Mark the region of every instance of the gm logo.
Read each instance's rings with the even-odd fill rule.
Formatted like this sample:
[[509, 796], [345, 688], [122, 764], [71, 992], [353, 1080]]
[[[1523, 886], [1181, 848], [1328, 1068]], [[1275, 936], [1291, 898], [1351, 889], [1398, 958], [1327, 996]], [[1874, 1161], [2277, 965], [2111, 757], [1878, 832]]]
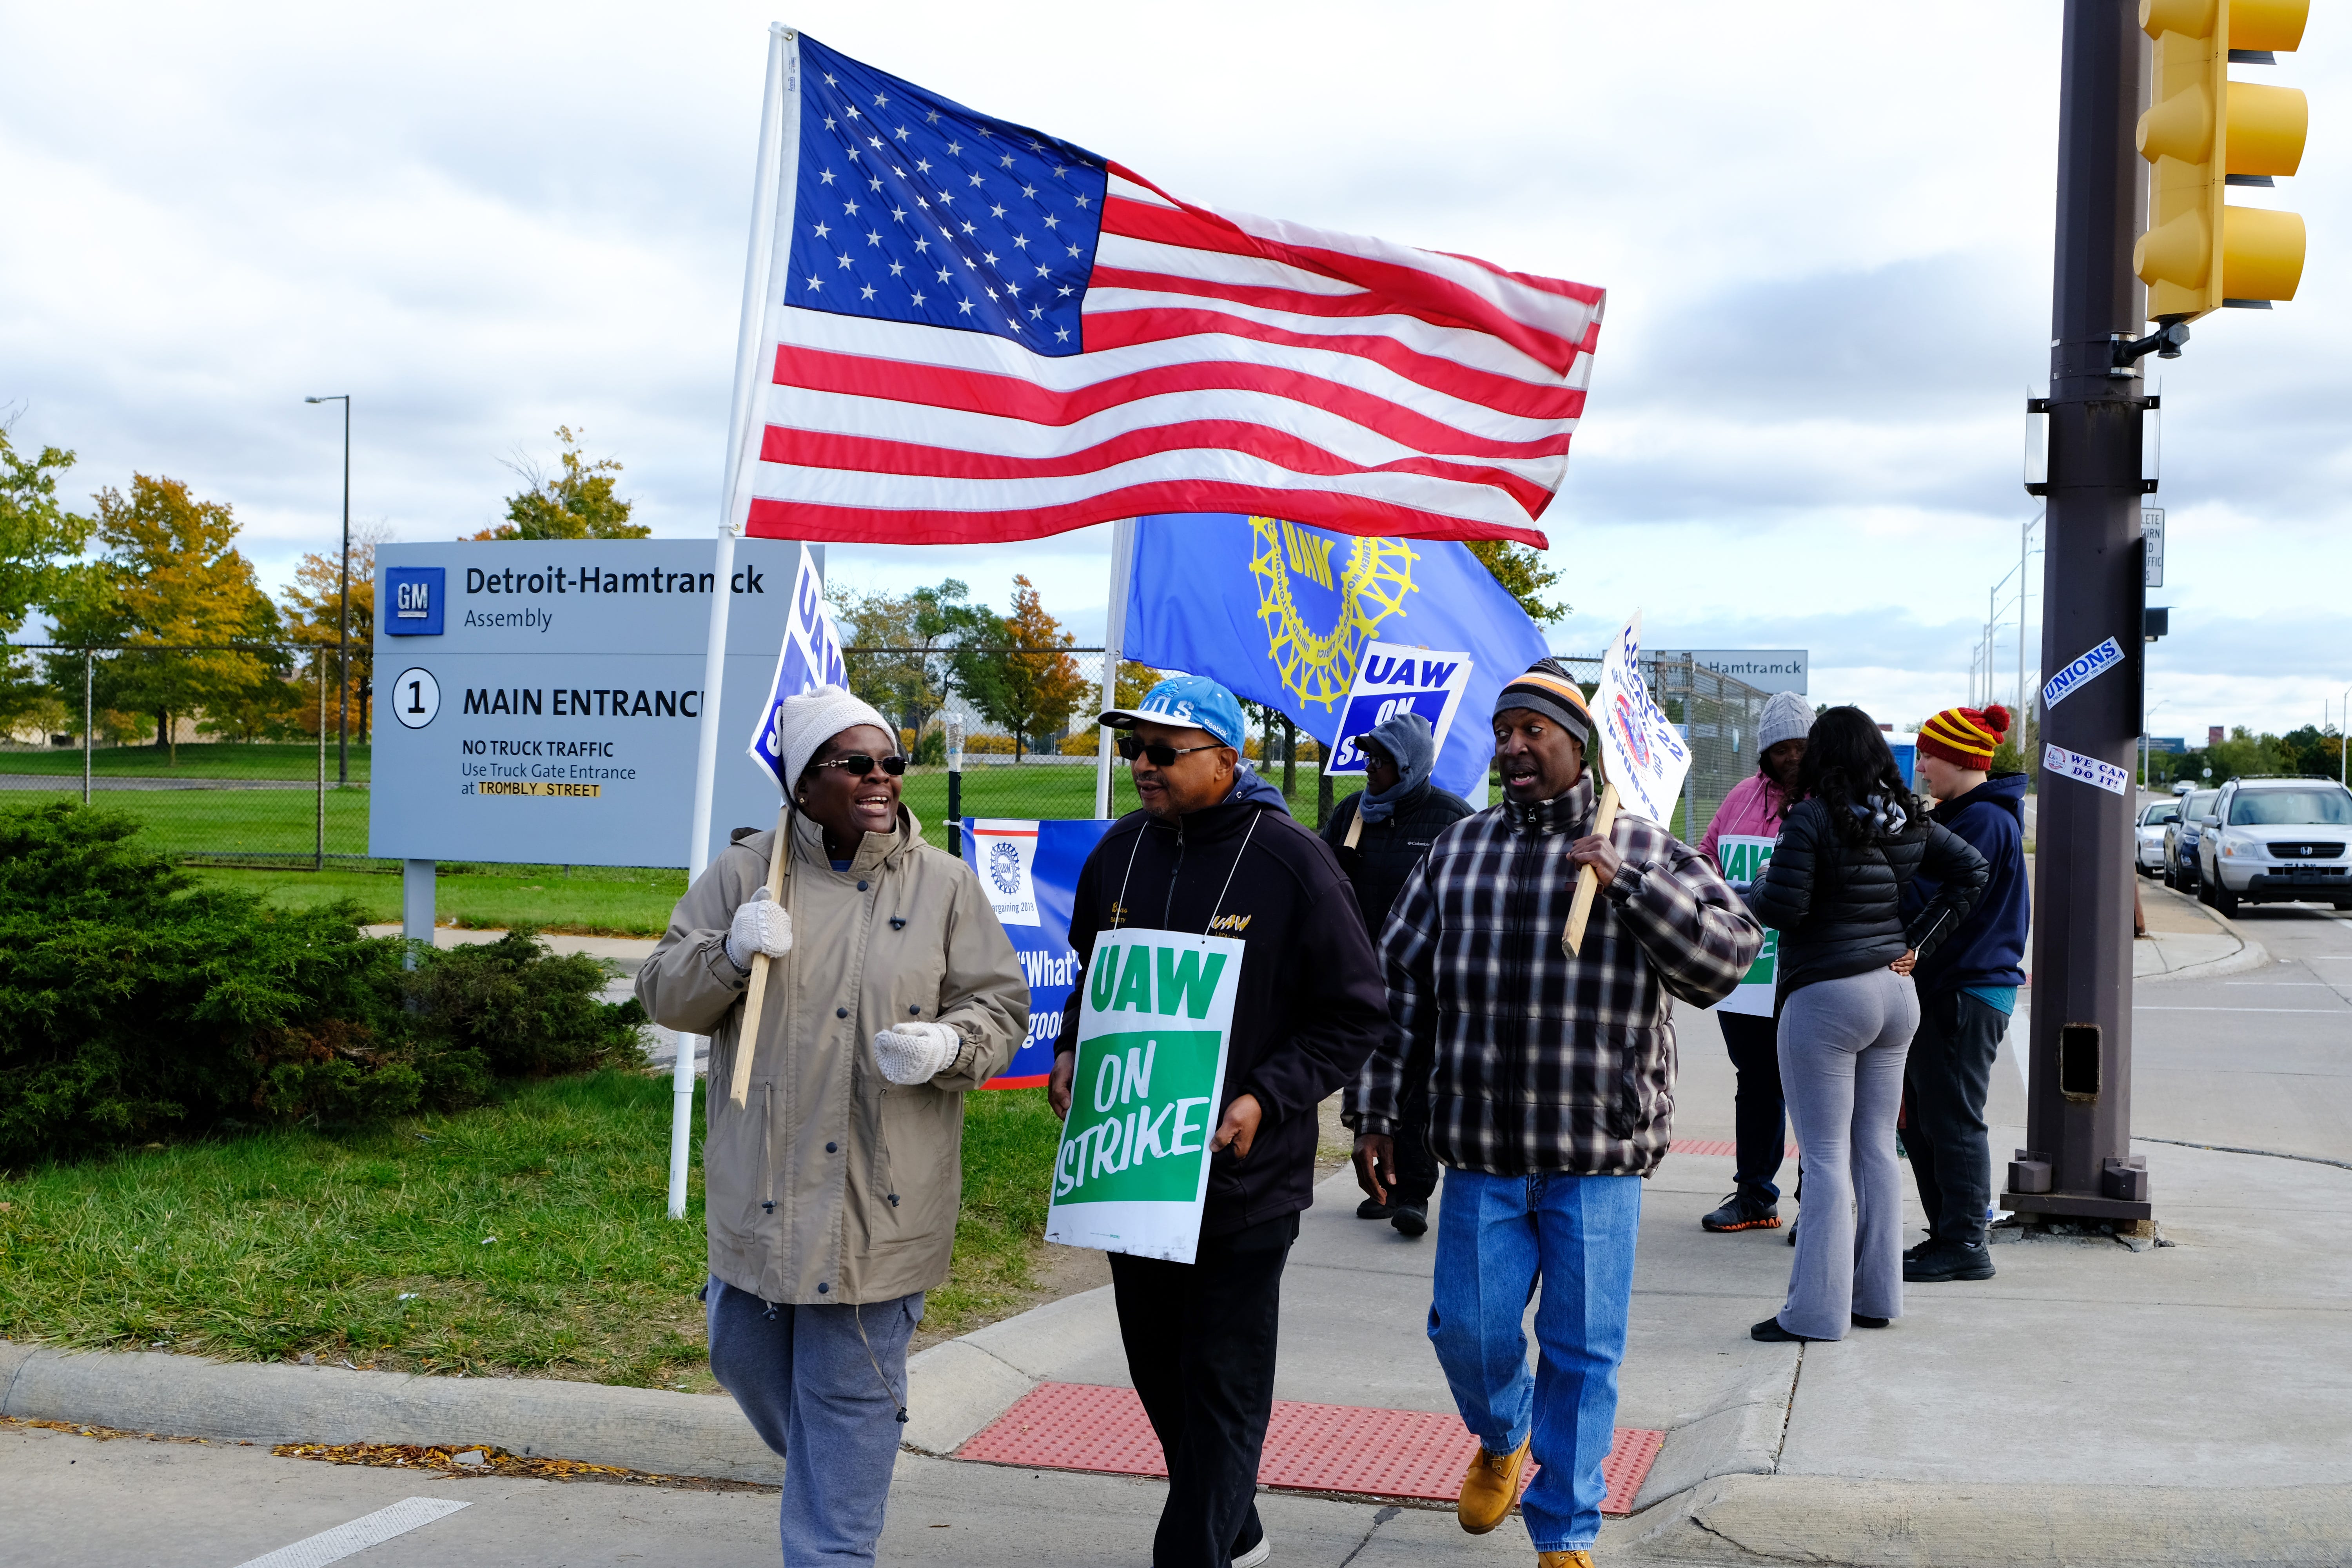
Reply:
[[388, 599], [383, 629], [390, 636], [443, 635], [446, 568], [433, 567], [386, 567], [382, 588]]

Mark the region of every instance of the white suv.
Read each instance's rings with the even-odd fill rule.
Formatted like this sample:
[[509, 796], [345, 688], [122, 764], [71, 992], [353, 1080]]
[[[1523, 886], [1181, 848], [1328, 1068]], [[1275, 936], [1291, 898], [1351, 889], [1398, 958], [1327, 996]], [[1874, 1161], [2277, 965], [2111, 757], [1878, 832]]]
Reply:
[[2318, 778], [2260, 777], [2231, 780], [2221, 787], [2207, 815], [2198, 846], [2200, 898], [2225, 914], [2234, 914], [2242, 900], [2261, 902], [2299, 900], [2331, 904], [2338, 910], [2352, 910], [2352, 793], [2336, 782]]

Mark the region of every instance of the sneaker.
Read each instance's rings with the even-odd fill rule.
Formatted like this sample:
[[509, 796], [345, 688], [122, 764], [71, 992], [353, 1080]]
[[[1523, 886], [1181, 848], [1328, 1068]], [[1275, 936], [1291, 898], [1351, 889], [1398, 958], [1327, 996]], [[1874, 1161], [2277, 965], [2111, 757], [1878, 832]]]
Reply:
[[1595, 1568], [1594, 1560], [1589, 1552], [1580, 1550], [1538, 1553], [1538, 1568]]
[[1418, 1238], [1429, 1229], [1425, 1205], [1401, 1204], [1394, 1205], [1391, 1219], [1391, 1227], [1407, 1238]]
[[1932, 1241], [1925, 1245], [1915, 1257], [1906, 1258], [1903, 1272], [1906, 1282], [1979, 1281], [1992, 1279], [1996, 1273], [1987, 1247], [1981, 1245], [1971, 1245], [1945, 1241]]
[[1357, 1218], [1368, 1220], [1390, 1219], [1394, 1212], [1391, 1207], [1371, 1197], [1368, 1197], [1360, 1202], [1356, 1211]]
[[1528, 1456], [1532, 1433], [1513, 1452], [1504, 1455], [1493, 1454], [1481, 1446], [1475, 1452], [1461, 1485], [1457, 1506], [1458, 1521], [1465, 1531], [1473, 1534], [1488, 1533], [1499, 1526], [1517, 1500], [1520, 1479]]
[[1797, 1245], [1797, 1229], [1800, 1217], [1790, 1219], [1787, 1227], [1786, 1241], [1787, 1245], [1792, 1247]]
[[1262, 1568], [1271, 1558], [1270, 1533], [1262, 1532], [1259, 1542], [1244, 1552], [1231, 1559], [1231, 1568]]
[[1755, 1229], [1780, 1228], [1780, 1223], [1776, 1205], [1769, 1202], [1753, 1200], [1746, 1194], [1737, 1192], [1728, 1195], [1720, 1206], [1702, 1217], [1702, 1227], [1712, 1233], [1727, 1233]]

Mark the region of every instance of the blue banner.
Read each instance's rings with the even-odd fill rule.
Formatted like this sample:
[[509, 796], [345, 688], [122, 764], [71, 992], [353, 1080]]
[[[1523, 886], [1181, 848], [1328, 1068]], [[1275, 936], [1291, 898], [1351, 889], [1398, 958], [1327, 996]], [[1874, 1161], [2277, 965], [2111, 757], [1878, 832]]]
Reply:
[[1514, 597], [1458, 542], [1351, 536], [1267, 518], [1214, 514], [1165, 514], [1139, 520], [1123, 651], [1128, 659], [1214, 679], [1242, 697], [1286, 713], [1332, 754], [1342, 739], [1343, 710], [1367, 647], [1374, 641], [1468, 653], [1473, 663], [1456, 719], [1433, 773], [1437, 786], [1483, 805], [1492, 749], [1489, 716], [1501, 687], [1549, 652], [1545, 638]]
[[846, 688], [848, 680], [840, 637], [831, 610], [823, 597], [823, 581], [804, 543], [801, 548], [789, 619], [761, 719], [747, 748], [747, 753], [778, 782], [780, 790], [789, 794], [794, 781], [782, 779], [776, 724], [776, 710], [784, 700], [824, 685]]
[[1043, 1086], [1051, 1070], [1064, 1009], [1075, 981], [1079, 960], [1067, 940], [1076, 884], [1085, 861], [1112, 823], [1100, 819], [1029, 821], [963, 818], [961, 837], [963, 854], [1016, 949], [1031, 994], [1028, 1034], [1003, 1072], [983, 1087], [1010, 1089]]

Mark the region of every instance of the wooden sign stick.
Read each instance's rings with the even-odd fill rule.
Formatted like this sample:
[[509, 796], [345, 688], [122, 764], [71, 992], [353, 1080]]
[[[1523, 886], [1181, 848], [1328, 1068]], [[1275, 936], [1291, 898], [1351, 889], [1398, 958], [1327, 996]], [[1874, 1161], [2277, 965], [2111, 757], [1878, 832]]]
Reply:
[[[773, 960], [763, 951], [754, 954], [746, 994], [732, 1071], [730, 1099], [738, 1109], [745, 1105], [757, 1032], [762, 1012], [765, 990]], [[788, 803], [780, 812], [773, 842], [766, 889], [772, 901], [781, 902], [786, 869], [793, 848], [790, 825], [791, 808]]]
[[[1560, 942], [1563, 957], [1575, 957], [1581, 943], [1599, 884], [1597, 872], [1589, 865], [1580, 868], [1575, 888], [1570, 912]], [[1609, 837], [1619, 808], [1619, 797], [1613, 784], [1604, 786], [1592, 825], [1592, 837]]]

